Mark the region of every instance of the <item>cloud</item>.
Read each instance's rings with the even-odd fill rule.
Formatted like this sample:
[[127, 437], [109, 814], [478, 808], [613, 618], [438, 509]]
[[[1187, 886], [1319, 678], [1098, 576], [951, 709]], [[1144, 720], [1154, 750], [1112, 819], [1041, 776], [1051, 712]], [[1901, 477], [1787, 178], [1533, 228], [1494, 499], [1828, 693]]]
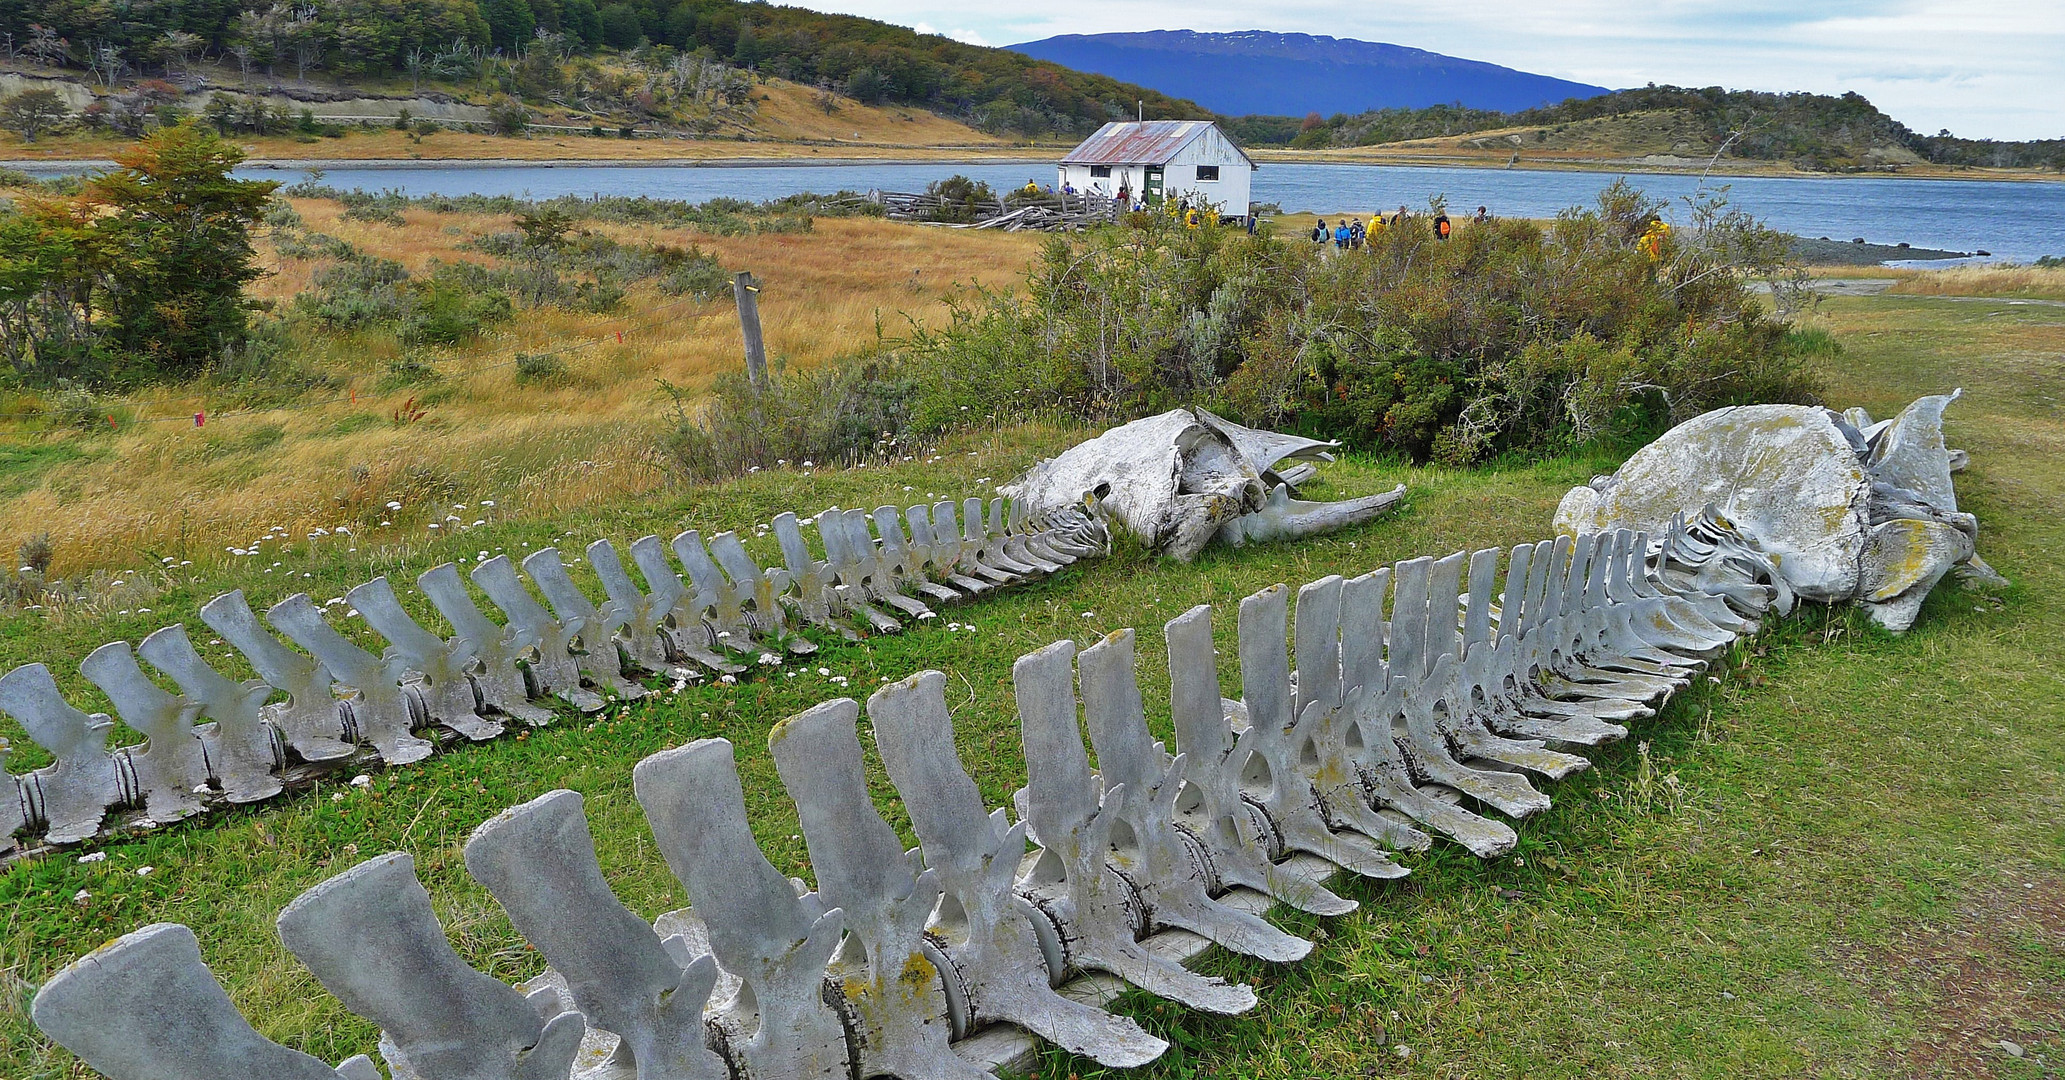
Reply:
[[1895, 118], [1920, 131], [1946, 128], [1970, 137], [2065, 138], [2065, 4], [2054, 0], [1556, 0], [1487, 0], [1460, 6], [1373, 5], [1342, 0], [1280, 0], [1263, 10], [1244, 0], [1138, 0], [1123, 4], [1069, 0], [989, 11], [933, 0], [808, 0], [810, 6], [910, 25], [955, 27], [947, 36], [973, 43], [1017, 42], [1059, 34], [1188, 28], [1203, 31], [1263, 29], [1385, 41], [1605, 86], [1639, 86], [1650, 82], [1765, 90], [1862, 93]]

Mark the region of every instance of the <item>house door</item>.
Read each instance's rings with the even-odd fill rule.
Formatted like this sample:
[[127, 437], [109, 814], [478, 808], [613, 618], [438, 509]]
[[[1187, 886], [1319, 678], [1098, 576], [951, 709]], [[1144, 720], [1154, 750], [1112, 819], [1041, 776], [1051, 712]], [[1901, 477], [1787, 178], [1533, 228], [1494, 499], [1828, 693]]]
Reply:
[[1163, 168], [1159, 166], [1148, 166], [1145, 172], [1143, 196], [1145, 201], [1152, 203], [1158, 202], [1162, 199], [1164, 191], [1164, 175]]

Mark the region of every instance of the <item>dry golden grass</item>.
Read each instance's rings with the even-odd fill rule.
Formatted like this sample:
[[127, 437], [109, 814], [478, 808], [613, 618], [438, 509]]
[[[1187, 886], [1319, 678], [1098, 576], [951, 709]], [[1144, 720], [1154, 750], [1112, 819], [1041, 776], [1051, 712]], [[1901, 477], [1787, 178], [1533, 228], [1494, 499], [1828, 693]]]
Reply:
[[[424, 535], [428, 505], [466, 504], [481, 516], [552, 514], [654, 491], [670, 481], [657, 444], [673, 408], [659, 382], [693, 388], [741, 365], [742, 345], [730, 302], [684, 303], [639, 285], [613, 315], [527, 310], [483, 341], [454, 350], [404, 350], [391, 340], [330, 339], [312, 363], [352, 388], [286, 409], [213, 415], [220, 403], [183, 388], [149, 394], [132, 420], [115, 433], [61, 437], [0, 429], [5, 441], [68, 439], [84, 455], [52, 466], [0, 506], [0, 546], [48, 531], [60, 574], [162, 557], [211, 559], [277, 525], [296, 535], [345, 523], [364, 536]], [[620, 241], [701, 245], [731, 268], [750, 269], [762, 280], [761, 311], [770, 356], [799, 370], [869, 346], [879, 323], [894, 335], [908, 317], [930, 323], [944, 316], [944, 299], [962, 282], [1004, 287], [1017, 279], [1040, 242], [1035, 236], [932, 229], [865, 219], [820, 219], [811, 233], [721, 238], [673, 228], [597, 226]], [[309, 225], [418, 271], [435, 259], [480, 258], [456, 248], [468, 236], [510, 228], [506, 218], [409, 211], [406, 228], [344, 220], [333, 202], [296, 201]], [[274, 272], [255, 287], [261, 297], [284, 301], [309, 286], [313, 267], [267, 249], [262, 259]], [[570, 375], [557, 386], [519, 385], [513, 355], [586, 345], [564, 355]], [[379, 393], [379, 378], [402, 352], [450, 374], [436, 385]], [[418, 422], [396, 422], [396, 411], [411, 399], [433, 402]], [[212, 413], [203, 429], [189, 419], [200, 408]], [[401, 515], [386, 512], [389, 500], [406, 504]]]
[[1936, 270], [1912, 269], [1872, 270], [1872, 276], [1898, 277], [1900, 282], [1889, 290], [1894, 293], [1917, 295], [2056, 299], [2065, 300], [2065, 268], [2040, 268], [2032, 266], [1993, 266], [1965, 265]]

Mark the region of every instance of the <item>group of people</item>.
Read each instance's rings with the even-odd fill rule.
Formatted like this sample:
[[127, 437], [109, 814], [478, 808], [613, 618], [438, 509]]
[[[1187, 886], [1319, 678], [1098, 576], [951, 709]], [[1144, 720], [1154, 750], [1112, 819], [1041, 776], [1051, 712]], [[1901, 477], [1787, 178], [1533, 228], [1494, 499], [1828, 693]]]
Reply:
[[[1402, 204], [1395, 214], [1387, 217], [1381, 212], [1372, 214], [1366, 223], [1358, 218], [1343, 218], [1330, 227], [1326, 218], [1318, 218], [1310, 234], [1311, 241], [1322, 246], [1331, 241], [1337, 251], [1355, 250], [1374, 243], [1385, 231], [1410, 227], [1410, 212]], [[1453, 224], [1445, 212], [1436, 212], [1431, 220], [1431, 229], [1438, 240], [1446, 242], [1453, 233]], [[1487, 206], [1479, 206], [1473, 219], [1474, 224], [1486, 224], [1492, 220]]]

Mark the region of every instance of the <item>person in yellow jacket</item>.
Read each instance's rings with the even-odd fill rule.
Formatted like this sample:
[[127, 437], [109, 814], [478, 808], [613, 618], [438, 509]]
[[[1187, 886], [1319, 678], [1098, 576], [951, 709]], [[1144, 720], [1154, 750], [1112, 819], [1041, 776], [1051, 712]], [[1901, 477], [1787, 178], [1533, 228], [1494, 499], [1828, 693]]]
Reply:
[[1671, 226], [1659, 218], [1652, 218], [1644, 232], [1637, 242], [1637, 247], [1651, 262], [1661, 262], [1663, 257], [1663, 245], [1665, 240], [1671, 233]]
[[1365, 242], [1367, 246], [1374, 248], [1388, 225], [1381, 211], [1372, 214], [1366, 226], [1365, 235]]

